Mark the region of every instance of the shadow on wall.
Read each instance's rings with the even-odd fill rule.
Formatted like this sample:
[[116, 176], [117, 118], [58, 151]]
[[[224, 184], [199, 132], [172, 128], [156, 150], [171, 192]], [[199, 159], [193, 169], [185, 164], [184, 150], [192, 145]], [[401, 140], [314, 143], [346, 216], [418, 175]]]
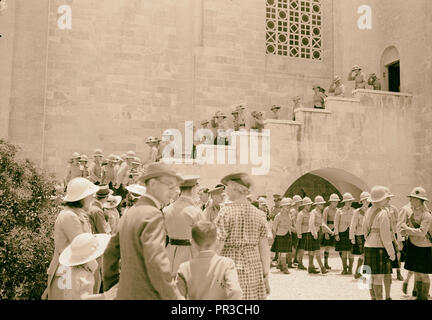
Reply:
[[[323, 196], [327, 201], [332, 193], [336, 193], [342, 200], [342, 194], [348, 192], [352, 194], [356, 200], [359, 199], [360, 193], [365, 190], [369, 190], [369, 187], [359, 178], [344, 170], [331, 168], [325, 168], [312, 171], [302, 176], [289, 186], [284, 195], [286, 197], [293, 197], [296, 193], [302, 197], [307, 196], [313, 200], [314, 200], [315, 196], [319, 195]], [[352, 207], [357, 207], [360, 205], [356, 202], [354, 202]]]

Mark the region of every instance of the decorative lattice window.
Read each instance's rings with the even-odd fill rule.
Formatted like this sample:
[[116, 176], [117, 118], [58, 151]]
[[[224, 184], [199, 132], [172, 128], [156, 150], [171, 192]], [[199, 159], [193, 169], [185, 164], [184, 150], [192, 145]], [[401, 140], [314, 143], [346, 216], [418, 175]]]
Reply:
[[321, 33], [322, 29], [321, 4], [320, 0], [266, 0], [266, 50], [267, 54], [273, 54], [313, 60], [322, 60], [322, 46]]

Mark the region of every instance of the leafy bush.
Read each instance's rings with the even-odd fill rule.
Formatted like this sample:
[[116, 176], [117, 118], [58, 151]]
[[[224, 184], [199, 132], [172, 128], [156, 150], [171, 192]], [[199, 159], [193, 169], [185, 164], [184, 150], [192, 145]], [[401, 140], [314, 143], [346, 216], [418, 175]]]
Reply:
[[59, 200], [55, 196], [55, 182], [54, 178], [41, 171], [29, 160], [21, 160], [16, 157], [18, 148], [0, 138], [0, 266], [0, 299], [39, 299], [46, 287], [47, 281], [47, 276], [46, 272], [54, 251], [53, 229], [55, 220], [59, 209]]

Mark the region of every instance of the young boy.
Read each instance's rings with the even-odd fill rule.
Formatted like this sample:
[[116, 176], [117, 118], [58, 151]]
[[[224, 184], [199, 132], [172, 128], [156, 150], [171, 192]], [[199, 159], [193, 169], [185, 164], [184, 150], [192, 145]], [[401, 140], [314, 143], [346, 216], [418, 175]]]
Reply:
[[217, 231], [214, 223], [207, 221], [199, 221], [192, 227], [192, 244], [199, 252], [198, 256], [186, 262], [182, 263], [179, 267], [176, 279], [177, 286], [180, 292], [186, 299], [193, 300], [238, 300], [242, 299], [242, 291], [238, 279], [237, 271], [234, 263], [231, 259], [217, 255], [215, 251]]

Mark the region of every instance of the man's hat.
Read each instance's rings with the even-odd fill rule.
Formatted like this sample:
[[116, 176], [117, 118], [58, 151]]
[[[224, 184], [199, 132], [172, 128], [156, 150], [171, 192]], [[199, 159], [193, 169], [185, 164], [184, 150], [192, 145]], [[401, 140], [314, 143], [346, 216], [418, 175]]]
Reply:
[[180, 187], [193, 187], [197, 185], [200, 177], [197, 175], [192, 175], [188, 176], [181, 176], [182, 180], [183, 180], [180, 185]]
[[225, 186], [221, 184], [219, 184], [214, 187], [214, 188], [209, 190], [208, 193], [211, 194], [218, 194], [223, 193], [224, 189], [225, 191]]
[[353, 71], [357, 70], [361, 70], [361, 67], [358, 65], [354, 65], [351, 70]]
[[355, 200], [353, 196], [351, 195], [353, 194], [348, 193], [344, 193], [343, 196], [343, 198], [341, 202], [353, 201]]
[[221, 181], [222, 184], [227, 185], [228, 181], [233, 181], [249, 189], [252, 187], [252, 182], [248, 174], [246, 173], [232, 173], [222, 178]]
[[209, 191], [209, 189], [205, 187], [201, 187], [203, 188], [200, 188], [198, 192], [201, 193], [208, 193]]
[[294, 203], [292, 199], [287, 197], [284, 198], [283, 197], [280, 203], [280, 207], [288, 206], [292, 206]]
[[337, 75], [337, 76], [334, 77], [334, 82], [339, 81], [341, 81], [341, 77]]
[[147, 138], [145, 143], [147, 144], [152, 143], [156, 143], [158, 140], [156, 137], [151, 136], [147, 137]]
[[180, 183], [182, 182], [182, 178], [174, 171], [168, 166], [165, 164], [161, 162], [156, 162], [148, 165], [146, 172], [141, 176], [139, 180], [144, 183], [150, 179], [155, 178], [157, 178], [163, 176], [171, 176], [177, 178], [177, 179]]
[[278, 109], [282, 108], [281, 107], [277, 105], [272, 105], [271, 110]]
[[133, 162], [132, 160], [132, 164], [134, 164], [141, 165], [141, 161], [139, 157], [134, 157]]
[[368, 192], [364, 191], [365, 192], [362, 192], [360, 196], [360, 200], [359, 200], [360, 202], [364, 200], [366, 200], [370, 198], [370, 194]]
[[88, 158], [87, 155], [83, 154], [82, 154], [79, 159], [80, 162], [88, 162]]
[[336, 194], [331, 194], [329, 200], [329, 202], [340, 202], [340, 199], [338, 195]]
[[109, 187], [106, 183], [105, 185], [100, 185], [100, 187], [98, 191], [96, 192], [96, 196], [100, 198], [106, 197], [113, 194], [113, 190], [109, 189]]
[[93, 184], [92, 182], [85, 178], [78, 177], [69, 181], [66, 190], [66, 194], [63, 199], [63, 201], [68, 202], [73, 202], [78, 201], [96, 193], [100, 187]]
[[369, 199], [368, 200], [373, 203], [379, 202], [387, 198], [388, 196], [388, 192], [386, 187], [382, 186], [374, 186], [371, 190], [371, 195]]
[[145, 194], [146, 190], [146, 187], [138, 184], [134, 184], [130, 185], [125, 187], [125, 188], [128, 192], [136, 194], [141, 195]]
[[79, 159], [80, 158], [80, 154], [77, 152], [73, 152], [71, 158], [72, 159]]
[[215, 113], [215, 117], [220, 117], [227, 118], [227, 117], [222, 111], [218, 111]]
[[207, 120], [202, 120], [201, 123], [201, 125], [204, 125], [209, 123], [209, 121]]
[[294, 203], [297, 203], [302, 201], [302, 198], [298, 195], [294, 195], [292, 200], [293, 200]]
[[117, 161], [117, 157], [113, 154], [111, 154], [109, 155], [107, 160], [110, 162], [115, 162]]
[[422, 187], [415, 187], [408, 196], [408, 197], [412, 197], [424, 200], [425, 201], [429, 201], [427, 197], [426, 190]]
[[242, 102], [244, 103], [240, 103], [237, 107], [236, 105], [236, 110], [238, 111], [246, 109], [246, 103]]
[[94, 156], [98, 156], [103, 157], [103, 153], [101, 149], [95, 149], [93, 155]]
[[308, 197], [304, 197], [306, 198], [303, 198], [302, 202], [302, 206], [310, 205], [314, 204], [310, 198]]
[[134, 151], [131, 150], [127, 152], [126, 155], [125, 159], [131, 159], [136, 157], [136, 155]]
[[325, 204], [326, 202], [322, 196], [318, 195], [317, 195], [314, 200], [314, 204], [317, 205], [321, 204]]
[[111, 209], [116, 208], [120, 203], [122, 201], [122, 197], [120, 196], [116, 196], [110, 195], [107, 199], [105, 203], [103, 205], [104, 208]]

